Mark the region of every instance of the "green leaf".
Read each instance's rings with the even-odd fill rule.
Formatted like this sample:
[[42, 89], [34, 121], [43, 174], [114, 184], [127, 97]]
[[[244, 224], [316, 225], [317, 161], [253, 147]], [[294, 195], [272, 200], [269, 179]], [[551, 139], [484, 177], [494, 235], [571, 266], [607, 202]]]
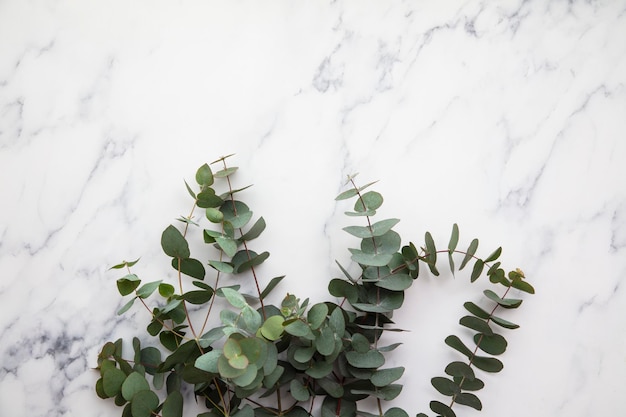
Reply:
[[328, 314], [328, 306], [324, 303], [319, 303], [312, 306], [309, 310], [307, 314], [307, 320], [312, 330], [313, 329], [318, 329], [322, 324], [325, 320]]
[[221, 288], [222, 293], [227, 300], [233, 307], [241, 309], [247, 305], [245, 299], [239, 292], [227, 287]]
[[148, 297], [158, 288], [162, 281], [156, 281], [154, 282], [147, 283], [140, 287], [137, 291], [137, 296], [143, 299]]
[[486, 290], [482, 293], [484, 293], [486, 297], [495, 302], [501, 306], [507, 308], [517, 308], [521, 304], [523, 300], [519, 299], [506, 298], [502, 298], [490, 290]]
[[215, 237], [215, 241], [220, 248], [227, 256], [232, 257], [236, 254], [238, 246], [236, 240], [226, 236], [221, 237]]
[[218, 261], [214, 260], [210, 260], [208, 264], [216, 270], [223, 273], [229, 274], [233, 273], [234, 270], [233, 265], [227, 262]]
[[115, 397], [119, 392], [120, 394], [121, 387], [124, 382], [126, 378], [126, 374], [118, 368], [113, 367], [109, 369], [103, 374], [102, 378], [103, 390], [107, 397]]
[[164, 402], [161, 414], [162, 417], [182, 417], [183, 407], [183, 397], [179, 391], [172, 391], [167, 397]]
[[448, 246], [449, 253], [452, 254], [455, 250], [457, 246], [459, 238], [459, 229], [457, 224], [455, 223], [453, 226], [451, 235], [450, 240]]
[[468, 406], [477, 410], [482, 410], [482, 404], [476, 395], [469, 393], [459, 393], [455, 398], [455, 402], [459, 404]]
[[393, 407], [389, 409], [384, 413], [384, 417], [409, 417], [407, 413], [407, 412], [400, 408], [396, 407]]
[[498, 334], [476, 334], [474, 337], [474, 341], [480, 349], [489, 354], [495, 355], [499, 355], [505, 352], [507, 347], [507, 343], [506, 339], [502, 336]]
[[133, 266], [138, 262], [140, 258], [139, 258], [134, 261], [129, 262], [125, 261], [122, 262], [109, 268], [110, 270], [114, 269], [118, 269], [129, 268]]
[[450, 335], [445, 339], [445, 343], [449, 346], [463, 354], [469, 358], [471, 358], [473, 354], [471, 350], [456, 336], [454, 335]]
[[372, 236], [381, 236], [385, 234], [393, 228], [400, 220], [393, 218], [379, 221], [373, 224], [371, 228], [372, 228]]
[[465, 316], [460, 319], [459, 323], [464, 326], [482, 333], [489, 335], [493, 334], [492, 330], [486, 321], [477, 317], [473, 316]]
[[373, 191], [368, 192], [363, 194], [360, 199], [357, 200], [354, 207], [354, 211], [357, 212], [375, 211], [377, 209], [381, 206], [383, 202], [383, 198], [381, 194], [377, 192]]
[[140, 350], [140, 362], [145, 368], [147, 373], [153, 375], [155, 374], [157, 369], [161, 362], [161, 352], [156, 348], [152, 347], [148, 347]]
[[445, 369], [446, 374], [455, 377], [459, 377], [464, 378], [468, 380], [475, 380], [475, 375], [471, 367], [467, 364], [459, 361], [455, 361], [450, 363]]
[[430, 232], [426, 232], [425, 235], [425, 242], [427, 254], [426, 258], [429, 265], [431, 264], [435, 265], [436, 263], [437, 257], [437, 253], [434, 241]]
[[202, 335], [199, 341], [200, 346], [204, 349], [208, 348], [210, 346], [215, 342], [219, 340], [224, 337], [223, 326], [213, 327], [209, 331]]
[[474, 366], [486, 372], [495, 373], [500, 372], [503, 368], [502, 362], [495, 358], [476, 356], [472, 357], [472, 362]]
[[221, 197], [216, 195], [214, 190], [211, 188], [205, 188], [202, 192], [198, 193], [196, 202], [198, 207], [207, 209], [208, 208], [216, 208], [221, 206], [224, 201]]
[[449, 252], [448, 255], [448, 259], [450, 270], [454, 277], [455, 273], [455, 265], [452, 253]]
[[348, 226], [341, 229], [352, 235], [358, 238], [367, 238], [373, 236], [370, 227], [364, 226]]
[[502, 247], [498, 247], [495, 251], [488, 256], [484, 261], [486, 263], [494, 261], [500, 257], [502, 251]]
[[207, 303], [213, 296], [213, 291], [201, 290], [197, 290], [195, 291], [190, 291], [183, 294], [182, 297], [185, 301], [195, 305], [201, 305]]
[[213, 175], [211, 169], [208, 164], [204, 164], [196, 171], [196, 180], [199, 185], [204, 186], [209, 186], [213, 184], [214, 180]]
[[222, 351], [216, 349], [203, 354], [196, 359], [194, 365], [197, 368], [206, 372], [217, 374], [218, 372], [218, 360], [222, 354]]
[[502, 327], [509, 329], [516, 329], [520, 326], [516, 324], [496, 316], [490, 316], [491, 320], [495, 323]]
[[[219, 373], [223, 378], [227, 378], [231, 379], [236, 378], [245, 374], [247, 369], [248, 361], [244, 356], [238, 356], [228, 359], [223, 355], [218, 358], [218, 367]], [[248, 367], [251, 369], [254, 367]]]
[[267, 318], [263, 324], [260, 329], [262, 336], [269, 340], [272, 341], [279, 340], [284, 330], [283, 325], [284, 317], [277, 315]]
[[465, 309], [476, 316], [482, 319], [488, 319], [492, 316], [490, 314], [477, 305], [471, 302], [465, 302], [464, 305]]
[[222, 212], [218, 209], [214, 207], [207, 207], [205, 210], [205, 215], [208, 220], [213, 223], [220, 223], [224, 220], [224, 216]]
[[476, 391], [481, 390], [484, 386], [484, 382], [476, 377], [472, 380], [467, 378], [459, 377], [454, 377], [455, 382], [460, 386], [462, 390], [471, 391]]
[[310, 397], [310, 393], [308, 389], [297, 379], [292, 379], [290, 383], [290, 389], [291, 395], [295, 400], [300, 401], [308, 401]]
[[224, 220], [232, 224], [233, 228], [238, 229], [243, 227], [251, 220], [253, 213], [246, 204], [240, 201], [236, 200], [226, 200], [220, 208], [220, 210], [224, 215]]
[[219, 178], [223, 178], [227, 177], [231, 175], [238, 170], [238, 167], [230, 167], [221, 170], [214, 173], [214, 177]]
[[372, 349], [364, 353], [353, 351], [346, 352], [345, 356], [349, 364], [357, 368], [377, 368], [383, 365], [385, 361], [384, 356], [377, 350]]
[[369, 266], [384, 266], [388, 264], [391, 260], [393, 256], [392, 254], [378, 254], [364, 253], [363, 251], [351, 248], [348, 249], [352, 254], [352, 260], [362, 265]]
[[331, 355], [335, 350], [336, 342], [335, 335], [330, 327], [323, 327], [320, 332], [316, 337], [315, 342], [315, 347], [319, 353], [325, 356]]
[[117, 280], [117, 287], [119, 292], [123, 297], [131, 293], [139, 286], [141, 282], [137, 275], [133, 274], [129, 274]]
[[234, 266], [234, 272], [239, 273], [243, 272], [261, 264], [271, 255], [266, 251], [259, 254], [253, 251], [249, 250], [241, 250], [233, 257], [232, 262]]
[[395, 367], [393, 368], [381, 369], [374, 372], [370, 378], [370, 380], [374, 386], [379, 387], [387, 386], [392, 383], [401, 378], [405, 370], [405, 367]]
[[184, 181], [186, 188], [191, 197], [195, 200], [197, 198], [195, 193], [191, 188], [186, 181]]
[[347, 190], [339, 194], [335, 199], [337, 201], [348, 199], [357, 195], [358, 193], [358, 189], [354, 188]]
[[335, 398], [340, 398], [344, 395], [344, 391], [343, 386], [338, 383], [330, 379], [326, 378], [316, 380], [317, 384], [329, 395]]
[[375, 254], [394, 254], [401, 248], [401, 239], [399, 234], [392, 230], [391, 230], [383, 235], [369, 238], [363, 239], [361, 243], [361, 250], [366, 253]]
[[261, 216], [250, 229], [246, 233], [241, 236], [240, 241], [250, 241], [258, 237], [265, 230], [266, 226], [265, 220]]
[[178, 229], [171, 225], [169, 225], [162, 234], [161, 241], [161, 245], [164, 252], [169, 256], [182, 259], [189, 258], [190, 253], [188, 243]]
[[437, 401], [431, 401], [429, 405], [432, 411], [438, 414], [442, 417], [456, 417], [456, 415], [449, 406]]
[[144, 376], [137, 372], [132, 372], [126, 379], [122, 385], [121, 389], [122, 397], [128, 401], [132, 400], [134, 395], [139, 392], [150, 389], [148, 382]]
[[192, 258], [186, 258], [182, 259], [178, 258], [172, 258], [172, 267], [178, 271], [180, 267], [180, 272], [193, 278], [203, 280], [205, 277], [206, 271], [203, 265], [199, 260]]
[[482, 260], [478, 259], [475, 263], [471, 274], [471, 282], [473, 282], [477, 280], [480, 276], [482, 272], [484, 267], [484, 263]]
[[[321, 417], [353, 417], [357, 414], [356, 406], [356, 402], [343, 399], [340, 400], [327, 395], [323, 401], [321, 409]], [[288, 415], [285, 417], [305, 417], [301, 415], [293, 416]]]
[[333, 368], [333, 364], [328, 362], [322, 361], [315, 361], [312, 366], [306, 369], [305, 373], [311, 377], [317, 379], [323, 378], [327, 376], [332, 372]]
[[297, 319], [289, 323], [284, 326], [284, 330], [288, 333], [294, 336], [299, 337], [312, 337], [312, 333], [310, 328], [308, 324], [301, 320]]
[[535, 290], [533, 286], [527, 282], [522, 280], [523, 279], [513, 279], [511, 283], [512, 287], [530, 294], [535, 294]]
[[280, 276], [278, 277], [272, 278], [268, 284], [262, 292], [261, 291], [260, 298], [261, 300], [265, 299], [271, 292], [285, 277], [286, 276]]
[[351, 303], [357, 302], [358, 296], [358, 290], [354, 285], [349, 282], [342, 279], [335, 278], [330, 281], [328, 286], [328, 290], [331, 295], [335, 297], [344, 297]]
[[476, 252], [478, 247], [479, 243], [478, 239], [474, 239], [470, 244], [466, 252], [466, 254], [458, 270], [462, 270], [466, 265], [472, 258]]
[[379, 287], [394, 291], [403, 291], [409, 288], [413, 284], [413, 279], [409, 275], [405, 274], [393, 274], [395, 275], [390, 275], [376, 282], [375, 285]]
[[343, 336], [345, 329], [345, 320], [342, 308], [335, 308], [331, 313], [329, 320], [329, 324], [330, 328], [334, 331], [334, 333], [338, 335]]
[[132, 299], [127, 302], [124, 306], [117, 311], [117, 314], [120, 315], [124, 313], [130, 309], [134, 303], [134, 302], [137, 297], [133, 297]]
[[404, 292], [396, 291], [385, 291], [381, 288], [380, 299], [378, 300], [373, 300], [369, 303], [352, 303], [352, 306], [362, 311], [377, 313], [383, 313], [390, 312], [399, 308], [402, 306], [404, 299]]
[[153, 392], [149, 390], [144, 390], [137, 393], [131, 402], [132, 417], [151, 417], [154, 411], [158, 408], [159, 404], [159, 399], [157, 395]]
[[160, 283], [158, 289], [159, 293], [161, 296], [166, 298], [171, 296], [175, 293], [175, 289], [171, 284], [165, 283]]
[[431, 379], [431, 383], [436, 390], [443, 395], [448, 396], [453, 396], [459, 394], [461, 391], [460, 387], [453, 381], [447, 378], [443, 377], [435, 377]]

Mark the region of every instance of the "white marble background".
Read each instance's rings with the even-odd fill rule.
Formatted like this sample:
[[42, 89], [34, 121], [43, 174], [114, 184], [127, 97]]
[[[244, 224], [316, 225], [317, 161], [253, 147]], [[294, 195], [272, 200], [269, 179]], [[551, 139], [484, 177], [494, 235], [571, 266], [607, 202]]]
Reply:
[[[273, 253], [262, 271], [266, 277], [288, 274], [280, 289], [323, 300], [327, 279], [339, 275], [333, 259], [348, 260], [346, 245], [355, 243], [340, 228], [352, 222], [341, 214], [349, 207], [334, 200], [347, 174], [358, 171], [362, 182], [379, 179], [376, 189], [387, 198], [380, 215], [402, 218], [397, 228], [406, 241], [421, 242], [426, 229], [445, 247], [452, 222], [460, 224], [462, 244], [479, 236], [484, 256], [502, 244], [507, 267], [521, 267], [537, 290], [511, 318], [523, 327], [508, 333], [509, 349], [503, 356], [504, 372], [486, 379], [482, 412], [457, 407], [461, 416], [558, 416], [623, 415], [626, 404], [626, 288], [623, 283], [626, 267], [626, 1], [316, 1], [145, 1], [0, 0], [0, 416], [117, 416], [122, 410], [94, 395], [96, 354], [103, 343], [144, 328], [148, 316], [138, 308], [120, 319], [115, 313], [121, 304], [109, 266], [121, 260], [143, 257], [135, 272], [147, 280], [163, 278], [170, 267], [158, 244], [161, 231], [190, 208], [182, 179], [192, 180], [197, 166], [234, 152], [232, 163], [241, 167], [238, 185], [256, 184], [244, 196], [257, 216], [264, 215], [269, 227], [255, 246]], [[463, 312], [462, 301], [480, 299], [480, 284], [467, 285], [467, 275], [420, 278], [397, 322], [411, 331], [401, 335], [402, 353], [389, 360], [406, 365], [405, 389], [396, 403], [414, 415], [439, 396], [428, 383], [454, 355], [442, 342], [447, 334], [461, 332], [456, 322]]]

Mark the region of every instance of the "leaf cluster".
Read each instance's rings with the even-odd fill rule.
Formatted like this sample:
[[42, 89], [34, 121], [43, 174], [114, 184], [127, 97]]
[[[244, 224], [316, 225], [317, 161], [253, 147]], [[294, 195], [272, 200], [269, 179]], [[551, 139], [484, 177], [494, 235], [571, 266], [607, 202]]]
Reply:
[[[385, 331], [399, 331], [392, 319], [394, 311], [402, 307], [407, 290], [420, 275], [420, 265], [424, 263], [432, 275], [438, 276], [437, 255], [446, 254], [452, 273], [472, 264], [471, 282], [486, 274], [490, 282], [505, 288], [502, 297], [491, 290], [484, 291], [485, 301], [493, 304], [490, 310], [468, 301], [464, 306], [469, 313], [459, 323], [474, 333], [472, 350], [456, 335], [447, 336], [445, 343], [466, 358], [446, 365], [445, 375], [432, 378], [432, 386], [441, 394], [450, 398], [449, 406], [437, 400], [430, 403], [431, 410], [441, 416], [454, 416], [454, 403], [481, 409], [482, 405], [475, 393], [485, 386], [473, 371], [499, 372], [504, 365], [494, 357], [504, 352], [508, 343], [493, 327], [513, 329], [519, 326], [494, 314], [498, 308], [513, 309], [520, 306], [523, 300], [506, 297], [511, 289], [534, 293], [520, 269], [505, 274], [498, 261], [501, 247], [483, 259], [476, 256], [479, 241], [475, 238], [464, 252], [457, 249], [460, 231], [455, 223], [447, 250], [437, 250], [433, 237], [427, 232], [420, 248], [413, 243], [402, 246], [400, 235], [394, 229], [399, 219], [373, 220], [384, 201], [381, 193], [367, 189], [375, 183], [357, 186], [353, 176], [349, 178], [350, 188], [338, 195], [336, 201], [355, 199], [352, 210], [345, 214], [362, 222], [343, 229], [358, 240], [357, 247], [349, 248], [353, 265], [349, 267], [337, 264], [344, 277], [330, 279], [327, 290], [336, 300], [313, 304], [287, 292], [279, 306], [267, 303], [267, 296], [276, 289], [283, 277], [261, 280], [260, 267], [269, 257], [269, 252], [251, 250], [251, 242], [262, 234], [267, 224], [261, 216], [255, 220], [252, 210], [237, 196], [248, 187], [233, 190], [230, 179], [238, 169], [227, 165], [225, 157], [197, 169], [195, 189], [185, 183], [194, 205], [189, 216], [179, 218], [180, 225], [168, 225], [161, 234], [161, 247], [177, 277], [177, 282], [152, 281], [145, 283], [131, 270], [139, 260], [117, 264], [113, 268], [127, 271], [116, 283], [120, 295], [128, 298], [117, 314], [123, 314], [138, 301], [152, 314], [146, 332], [159, 341], [159, 347], [141, 347], [140, 340], [134, 337], [132, 360], [123, 356], [123, 340], [105, 343], [98, 357], [96, 392], [102, 398], [111, 398], [123, 408], [122, 417], [183, 416], [184, 386], [191, 386], [196, 399], [207, 407], [198, 417], [266, 417], [275, 416], [306, 417], [318, 408], [321, 416], [407, 417], [407, 412], [397, 407], [384, 408], [382, 403], [394, 400], [401, 393], [404, 367], [386, 367], [387, 356], [400, 344], [382, 345], [381, 338]], [[206, 246], [200, 255], [192, 255], [188, 241], [194, 233]], [[248, 295], [241, 291], [241, 280], [251, 280], [257, 293]], [[378, 412], [373, 413], [362, 405], [365, 398], [376, 401]], [[193, 219], [197, 210], [204, 211], [200, 219]], [[216, 180], [226, 189], [219, 193]], [[213, 165], [223, 165], [214, 173]]]

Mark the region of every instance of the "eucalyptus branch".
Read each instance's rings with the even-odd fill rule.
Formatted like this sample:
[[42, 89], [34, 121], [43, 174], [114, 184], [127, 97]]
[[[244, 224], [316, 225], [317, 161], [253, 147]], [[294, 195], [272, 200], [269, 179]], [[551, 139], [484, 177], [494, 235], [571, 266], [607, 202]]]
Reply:
[[[133, 296], [117, 313], [122, 315], [138, 299], [152, 315], [147, 332], [157, 339], [163, 349], [142, 346], [138, 338], [133, 338], [132, 346], [134, 353], [132, 360], [123, 360], [123, 339], [105, 343], [98, 357], [96, 392], [102, 398], [114, 398], [126, 417], [182, 417], [185, 400], [182, 393], [185, 385], [192, 387], [195, 396], [208, 409], [198, 417], [308, 417], [321, 410], [321, 416], [352, 417], [408, 417], [408, 413], [397, 407], [384, 407], [400, 394], [404, 366], [385, 367], [386, 358], [399, 344], [379, 346], [384, 331], [396, 331], [390, 318], [403, 305], [406, 291], [419, 276], [420, 264], [425, 263], [434, 275], [438, 275], [437, 256], [446, 252], [452, 273], [472, 263], [471, 282], [485, 274], [491, 283], [504, 285], [507, 289], [501, 297], [489, 289], [483, 294], [497, 305], [488, 312], [472, 302], [464, 304], [470, 315], [461, 318], [460, 324], [474, 331], [475, 348], [470, 349], [455, 335], [446, 338], [446, 344], [467, 357], [467, 362], [453, 361], [444, 370], [449, 377], [435, 377], [430, 381], [437, 391], [451, 398], [447, 405], [437, 401], [430, 402], [431, 410], [443, 417], [455, 416], [452, 407], [459, 404], [481, 409], [483, 404], [472, 392], [485, 385], [475, 376], [474, 369], [497, 373], [502, 367], [501, 361], [491, 357], [478, 356], [479, 350], [496, 356], [506, 349], [506, 339], [492, 330], [491, 324], [513, 330], [517, 325], [494, 315], [499, 307], [517, 308], [523, 300], [506, 298], [512, 287], [531, 294], [535, 292], [520, 270], [510, 271], [507, 276], [497, 260], [501, 252], [501, 247], [483, 259], [477, 256], [478, 240], [474, 238], [466, 250], [456, 249], [459, 238], [458, 226], [454, 225], [448, 249], [439, 251], [428, 231], [420, 250], [412, 243], [402, 247], [400, 235], [393, 229], [400, 219], [376, 219], [376, 211], [384, 203], [381, 193], [367, 189], [375, 183], [358, 186], [352, 175], [347, 180], [351, 187], [337, 196], [336, 201], [355, 199], [353, 211], [346, 212], [348, 216], [365, 217], [365, 226], [348, 226], [343, 229], [357, 239], [359, 244], [349, 249], [352, 261], [361, 269], [355, 277], [338, 264], [345, 278], [330, 279], [328, 290], [335, 301], [311, 303], [288, 292], [278, 307], [264, 301], [284, 277], [273, 278], [263, 286], [257, 269], [269, 256], [269, 252], [255, 253], [249, 243], [265, 230], [265, 222], [261, 216], [252, 223], [253, 211], [237, 197], [243, 188], [235, 189], [230, 177], [238, 170], [225, 162], [229, 155], [198, 168], [195, 176], [199, 192], [184, 183], [194, 202], [189, 216], [178, 219], [185, 223], [181, 231], [173, 225], [167, 226], [161, 236], [161, 246], [177, 274], [174, 285], [161, 281], [144, 283], [129, 269], [140, 260], [115, 265], [112, 269], [127, 269], [127, 274], [116, 281], [121, 296]], [[249, 273], [254, 281], [260, 306], [254, 309], [240, 290], [237, 278]], [[204, 243], [217, 250], [217, 258], [206, 258], [216, 254], [211, 250], [192, 258], [189, 241], [198, 237], [189, 224], [197, 225]], [[203, 306], [205, 313], [199, 333], [193, 325], [188, 304]], [[151, 311], [145, 300], [156, 292], [166, 303]], [[216, 270], [213, 287], [205, 282], [207, 265]], [[374, 398], [373, 413], [358, 408], [366, 398]], [[213, 184], [222, 180], [227, 191], [220, 195]], [[211, 326], [209, 318], [219, 308], [219, 323]], [[463, 255], [460, 267], [456, 269], [454, 255]], [[194, 212], [204, 210], [204, 218], [194, 219]], [[218, 164], [222, 169], [214, 173], [210, 165]], [[161, 392], [168, 392], [165, 399], [159, 397]], [[187, 326], [193, 337], [185, 336]]]

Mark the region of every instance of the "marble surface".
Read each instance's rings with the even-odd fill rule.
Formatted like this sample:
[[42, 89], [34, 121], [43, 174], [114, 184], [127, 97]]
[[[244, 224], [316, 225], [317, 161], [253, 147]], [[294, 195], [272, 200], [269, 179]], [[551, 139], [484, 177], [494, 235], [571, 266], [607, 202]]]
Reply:
[[[354, 222], [341, 214], [350, 207], [334, 201], [349, 173], [360, 172], [360, 181], [380, 180], [376, 187], [386, 198], [380, 215], [403, 219], [397, 227], [405, 242], [422, 242], [426, 229], [445, 247], [453, 222], [460, 224], [461, 244], [480, 237], [483, 256], [501, 244], [505, 266], [522, 268], [537, 290], [511, 318], [523, 327], [509, 333], [503, 373], [485, 377], [482, 413], [461, 407], [456, 411], [463, 416], [558, 416], [621, 415], [626, 406], [623, 388], [626, 372], [626, 150], [626, 1], [333, 1], [329, 2], [85, 1], [7, 0], [0, 2], [0, 214], [0, 416], [116, 416], [122, 412], [110, 402], [98, 399], [93, 391], [97, 351], [105, 341], [128, 336], [145, 326], [148, 315], [137, 307], [121, 318], [115, 314], [122, 303], [114, 284], [119, 275], [107, 268], [124, 259], [143, 258], [135, 272], [145, 279], [168, 278], [168, 261], [158, 245], [161, 231], [190, 208], [182, 179], [192, 180], [197, 167], [230, 152], [239, 169], [237, 185], [255, 184], [244, 196], [256, 215], [265, 217], [269, 228], [255, 245], [273, 254], [263, 268], [263, 276], [288, 275], [280, 289], [322, 301], [328, 279], [339, 275], [334, 259], [348, 262], [352, 239], [340, 229]], [[396, 317], [397, 324], [412, 331], [397, 336], [404, 344], [393, 361], [406, 365], [405, 389], [396, 403], [414, 415], [439, 396], [428, 383], [454, 355], [442, 342], [447, 334], [458, 333], [463, 301], [480, 299], [480, 283], [470, 285], [466, 274], [436, 278], [424, 275], [410, 291], [411, 302]]]

